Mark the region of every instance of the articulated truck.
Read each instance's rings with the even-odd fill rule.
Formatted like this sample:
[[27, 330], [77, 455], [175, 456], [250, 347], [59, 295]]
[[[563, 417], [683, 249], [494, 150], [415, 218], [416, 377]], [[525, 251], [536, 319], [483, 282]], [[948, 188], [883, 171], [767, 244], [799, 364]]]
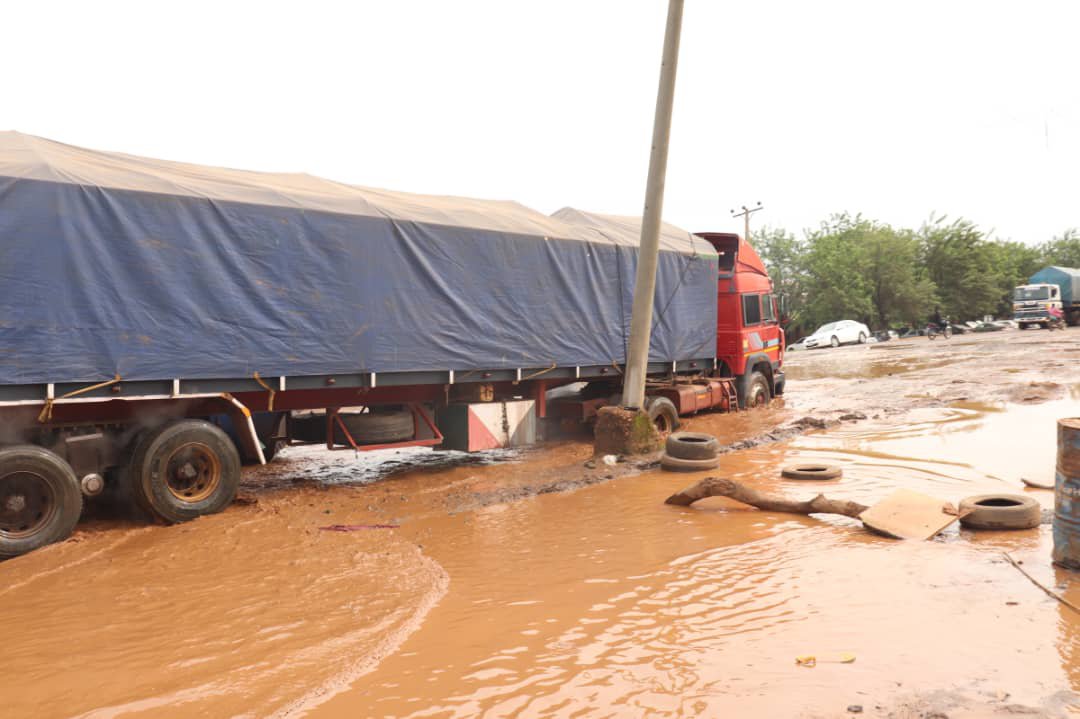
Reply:
[[1062, 316], [1070, 326], [1080, 325], [1080, 269], [1054, 266], [1048, 266], [1032, 275], [1028, 284], [1016, 287], [1013, 294], [1014, 319], [1022, 330], [1030, 326], [1048, 327], [1053, 319], [1052, 309], [1060, 310]]
[[[508, 416], [588, 420], [603, 404], [618, 401], [626, 356], [640, 220], [565, 209], [548, 216], [512, 202], [425, 196], [357, 187], [301, 174], [271, 174], [207, 167], [83, 149], [19, 133], [0, 133], [0, 493], [0, 557], [13, 557], [70, 535], [87, 499], [112, 492], [160, 523], [180, 522], [223, 510], [235, 498], [242, 462], [266, 462], [285, 444], [306, 442], [356, 450], [445, 445], [453, 434], [473, 432], [486, 408], [496, 407], [504, 428]], [[661, 430], [673, 429], [682, 415], [765, 404], [784, 390], [784, 337], [771, 282], [759, 255], [738, 235], [716, 232], [689, 233], [666, 224], [662, 230], [645, 408]], [[580, 382], [583, 391], [548, 402], [548, 391]]]

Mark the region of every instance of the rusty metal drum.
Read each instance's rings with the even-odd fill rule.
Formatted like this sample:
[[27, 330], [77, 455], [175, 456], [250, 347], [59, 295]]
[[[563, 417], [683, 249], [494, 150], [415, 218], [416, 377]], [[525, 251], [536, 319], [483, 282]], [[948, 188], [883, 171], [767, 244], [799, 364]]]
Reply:
[[1073, 569], [1080, 569], [1080, 418], [1067, 418], [1058, 421], [1058, 445], [1055, 484], [1055, 509], [1053, 523], [1053, 559], [1056, 564]]

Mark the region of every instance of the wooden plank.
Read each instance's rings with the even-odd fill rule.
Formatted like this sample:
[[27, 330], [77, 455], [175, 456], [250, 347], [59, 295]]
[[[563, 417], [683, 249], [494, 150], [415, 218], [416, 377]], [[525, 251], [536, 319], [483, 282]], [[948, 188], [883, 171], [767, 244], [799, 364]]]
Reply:
[[927, 540], [962, 517], [951, 503], [906, 489], [899, 489], [885, 499], [875, 504], [861, 514], [859, 518], [868, 529], [894, 538]]

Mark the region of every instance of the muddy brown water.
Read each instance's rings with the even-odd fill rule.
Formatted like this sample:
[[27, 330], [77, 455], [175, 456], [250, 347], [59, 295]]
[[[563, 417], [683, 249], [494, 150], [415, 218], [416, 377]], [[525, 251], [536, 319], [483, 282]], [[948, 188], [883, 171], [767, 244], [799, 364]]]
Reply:
[[[1080, 604], [1080, 577], [1049, 565], [1050, 527], [1018, 532], [970, 532], [953, 526], [932, 542], [896, 542], [871, 535], [850, 519], [769, 514], [714, 498], [685, 509], [662, 504], [667, 495], [703, 476], [648, 471], [562, 493], [532, 494], [537, 483], [577, 475], [590, 450], [581, 442], [566, 442], [540, 451], [487, 457], [495, 463], [405, 453], [393, 476], [365, 486], [328, 486], [379, 477], [379, 470], [347, 453], [296, 451], [280, 465], [249, 474], [245, 485], [259, 502], [174, 528], [94, 521], [68, 542], [0, 565], [0, 636], [4, 637], [0, 683], [4, 717], [379, 716], [428, 717], [519, 716], [845, 716], [848, 704], [864, 705], [864, 716], [883, 716], [915, 694], [957, 693], [987, 706], [1024, 705], [1057, 717], [1080, 687], [1080, 617], [1048, 597], [1002, 558], [1007, 550], [1043, 583]], [[1056, 418], [1080, 415], [1080, 398], [1070, 397], [1028, 406], [969, 400], [833, 428], [723, 456], [717, 474], [797, 496], [817, 492], [871, 503], [901, 486], [953, 501], [982, 492], [1023, 492], [1020, 478], [1052, 482]], [[733, 416], [702, 416], [690, 424], [729, 441], [766, 431], [800, 413], [805, 400], [793, 395], [785, 407]], [[780, 480], [780, 467], [797, 460], [841, 464], [844, 478], [829, 483]], [[337, 533], [318, 529], [329, 524], [397, 524], [398, 528]], [[794, 657], [810, 653], [822, 661], [812, 669], [796, 666]], [[1026, 490], [1049, 509], [1052, 492]], [[857, 656], [853, 664], [829, 662], [843, 652]]]

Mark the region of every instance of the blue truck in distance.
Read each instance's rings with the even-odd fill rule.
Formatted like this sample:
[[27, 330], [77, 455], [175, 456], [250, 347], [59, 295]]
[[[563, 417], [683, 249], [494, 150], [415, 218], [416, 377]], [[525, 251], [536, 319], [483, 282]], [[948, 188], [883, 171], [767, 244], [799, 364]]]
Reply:
[[1073, 326], [1080, 324], [1080, 269], [1055, 266], [1049, 266], [1031, 275], [1028, 284], [1019, 286], [1014, 289], [1013, 298], [1014, 319], [1022, 330], [1032, 326], [1047, 327], [1052, 319], [1051, 308], [1060, 308], [1068, 325]]

